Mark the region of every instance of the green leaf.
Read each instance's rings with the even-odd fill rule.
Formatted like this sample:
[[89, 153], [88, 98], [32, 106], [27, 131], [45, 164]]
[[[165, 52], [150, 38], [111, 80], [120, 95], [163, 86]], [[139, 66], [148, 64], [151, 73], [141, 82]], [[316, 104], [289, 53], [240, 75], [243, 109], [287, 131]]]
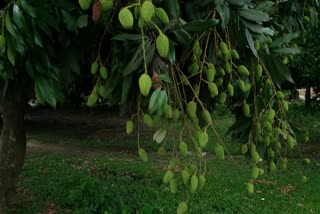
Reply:
[[181, 25], [181, 30], [182, 29], [188, 32], [195, 33], [201, 33], [211, 28], [219, 23], [219, 20], [215, 19], [209, 19], [205, 20], [200, 20], [192, 21], [182, 26]]
[[52, 81], [44, 77], [38, 75], [34, 77], [35, 83], [36, 93], [38, 90], [38, 94], [39, 98], [43, 98], [47, 103], [54, 107], [56, 107], [56, 106], [58, 100], [62, 102], [63, 100], [63, 95], [61, 91], [59, 90], [57, 85]]
[[268, 14], [261, 11], [256, 10], [252, 9], [242, 9], [241, 11], [240, 9], [239, 15], [247, 19], [255, 22], [261, 24], [263, 22], [271, 20]]
[[8, 43], [7, 48], [8, 46], [7, 51], [7, 57], [10, 62], [14, 67], [15, 65], [15, 51], [12, 46], [11, 43]]
[[25, 0], [20, 0], [19, 2], [22, 7], [26, 13], [30, 16], [34, 18], [37, 18], [37, 15], [35, 9]]
[[279, 87], [284, 81], [288, 81], [292, 83], [294, 83], [294, 82], [289, 71], [286, 66], [284, 66], [278, 56], [279, 55], [271, 54], [270, 55], [265, 52], [264, 51], [261, 55], [262, 58], [265, 63], [266, 67], [270, 74], [274, 83]]
[[88, 15], [81, 15], [77, 20], [77, 24], [78, 28], [83, 28], [87, 26], [88, 24]]
[[5, 19], [5, 25], [7, 29], [11, 35], [16, 36], [16, 32], [14, 28], [13, 27], [10, 17], [9, 12], [6, 12]]
[[22, 33], [28, 34], [30, 33], [30, 29], [22, 12], [17, 4], [14, 4], [13, 7], [13, 19], [15, 23], [18, 27], [19, 29], [25, 31]]
[[[121, 34], [115, 35], [116, 36], [112, 37], [112, 40], [125, 41], [129, 41], [131, 40], [136, 41], [140, 41], [142, 38], [140, 34], [129, 34], [123, 33], [125, 34]], [[150, 39], [148, 38], [150, 37], [144, 36], [145, 41], [146, 39]]]
[[269, 48], [279, 47], [280, 46], [289, 42], [293, 39], [297, 38], [299, 35], [299, 33], [297, 32], [295, 33], [284, 34], [283, 36], [282, 36], [274, 40], [269, 46]]
[[263, 27], [260, 25], [254, 22], [252, 22], [246, 19], [240, 18], [241, 21], [247, 28], [256, 33], [260, 33], [259, 34], [263, 32]]
[[161, 91], [158, 98], [158, 102], [157, 106], [158, 104], [157, 113], [158, 115], [162, 115], [164, 111], [165, 106], [167, 103], [168, 99], [166, 91]]
[[160, 128], [158, 131], [157, 130], [153, 136], [153, 140], [157, 142], [157, 143], [161, 143], [166, 137], [167, 133], [167, 130], [163, 128]]
[[222, 24], [221, 22], [222, 27], [227, 27], [227, 26], [229, 22], [230, 16], [230, 12], [229, 7], [224, 4], [225, 3], [219, 3], [221, 4], [217, 4], [216, 8], [222, 20]]
[[301, 48], [297, 47], [295, 48], [284, 48], [274, 49], [270, 52], [282, 54], [287, 54], [291, 55], [300, 54], [301, 52]]
[[191, 35], [186, 31], [182, 29], [178, 29], [171, 32], [175, 35], [176, 39], [176, 43], [177, 42], [183, 46], [185, 48], [189, 48], [191, 43], [192, 39]]
[[256, 57], [258, 56], [257, 51], [255, 48], [253, 39], [251, 34], [247, 28], [246, 27], [245, 33], [247, 40], [249, 46], [252, 52]]
[[264, 2], [260, 2], [255, 8], [257, 10], [264, 11], [268, 9], [274, 5], [275, 3], [271, 1], [262, 1]]
[[63, 20], [62, 18], [62, 20], [64, 24], [66, 24], [68, 30], [72, 32], [77, 32], [77, 22], [74, 16], [72, 16], [69, 12], [65, 10], [61, 10]]
[[152, 114], [156, 111], [158, 107], [158, 103], [157, 100], [159, 95], [161, 91], [161, 89], [159, 88], [153, 92], [150, 98], [149, 103], [149, 113]]
[[169, 15], [170, 15], [174, 18], [178, 19], [180, 16], [180, 8], [178, 0], [169, 0], [171, 1], [167, 1], [167, 6], [168, 4], [167, 8], [169, 8]]
[[163, 81], [168, 83], [172, 83], [172, 81], [168, 73], [161, 73], [163, 74], [159, 74], [158, 77], [159, 79]]
[[233, 5], [242, 6], [246, 4], [250, 3], [250, 0], [226, 0], [229, 4]]

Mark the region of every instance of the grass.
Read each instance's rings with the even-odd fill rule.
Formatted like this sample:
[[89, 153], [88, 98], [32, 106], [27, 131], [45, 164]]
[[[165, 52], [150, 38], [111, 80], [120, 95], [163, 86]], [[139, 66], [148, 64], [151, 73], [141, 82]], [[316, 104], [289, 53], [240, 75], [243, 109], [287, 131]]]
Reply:
[[[158, 145], [148, 140], [143, 140], [141, 146], [147, 148], [150, 161], [146, 163], [140, 161], [136, 154], [122, 152], [98, 154], [91, 158], [48, 152], [32, 152], [28, 154], [19, 184], [20, 206], [15, 212], [21, 214], [48, 213], [53, 210], [59, 213], [76, 213], [81, 214], [94, 213], [111, 214], [124, 213], [174, 213], [177, 206], [181, 200], [188, 200], [189, 213], [320, 213], [320, 161], [319, 156], [311, 155], [311, 165], [304, 165], [300, 159], [289, 159], [289, 167], [287, 171], [278, 170], [276, 174], [265, 173], [256, 181], [254, 194], [248, 195], [246, 189], [246, 183], [251, 176], [250, 164], [246, 158], [239, 155], [239, 146], [230, 143], [230, 138], [224, 138], [227, 148], [233, 156], [229, 157], [224, 161], [218, 161], [211, 155], [214, 144], [208, 146], [206, 151], [210, 153], [206, 157], [208, 169], [206, 176], [207, 182], [204, 189], [194, 194], [189, 195], [181, 183], [177, 195], [171, 194], [169, 185], [163, 184], [162, 179], [170, 158], [170, 153], [163, 157], [159, 157], [156, 152]], [[54, 131], [46, 129], [30, 132], [29, 138], [43, 144], [53, 145], [76, 146], [83, 149], [92, 148], [104, 150], [114, 146], [126, 149], [136, 149], [136, 139], [110, 138], [105, 139], [89, 134], [93, 130], [87, 130], [87, 133], [81, 133], [77, 127], [63, 127]], [[295, 107], [293, 114], [289, 115], [290, 120], [306, 124], [310, 131], [311, 145], [317, 145], [315, 152], [319, 150], [319, 142], [316, 142], [319, 131], [310, 123], [310, 119], [320, 118], [320, 112], [311, 113], [318, 116], [305, 117], [308, 113]], [[217, 131], [223, 135], [232, 124], [233, 120], [231, 116], [223, 116], [215, 115]], [[302, 175], [308, 176], [308, 182], [301, 182]]]
[[[174, 213], [177, 205], [185, 194], [182, 187], [177, 195], [171, 195], [168, 185], [162, 184], [162, 176], [165, 171], [162, 169], [163, 159], [157, 160], [157, 156], [153, 154], [151, 163], [143, 163], [138, 159], [127, 159], [102, 156], [92, 159], [71, 158], [58, 154], [36, 153], [28, 156], [19, 187], [26, 190], [24, 198], [32, 197], [32, 202], [26, 202], [17, 213], [36, 213], [45, 210], [51, 202], [55, 204], [54, 209], [59, 210], [59, 213], [67, 213], [68, 209], [75, 213], [103, 213], [107, 210], [111, 213], [144, 213], [143, 210], [150, 209], [155, 213]], [[208, 161], [207, 185], [202, 191], [190, 196], [190, 213], [304, 213], [320, 213], [320, 199], [318, 195], [320, 188], [320, 167], [314, 161], [307, 169], [299, 163], [297, 167], [304, 168], [303, 172], [310, 180], [306, 183], [301, 182], [301, 175], [296, 166], [292, 167], [287, 171], [271, 175], [267, 174], [258, 179], [262, 182], [255, 185], [255, 194], [249, 196], [246, 192], [246, 182], [250, 175], [250, 171], [244, 158], [240, 158], [235, 161], [229, 159], [225, 161], [218, 161], [209, 156]]]

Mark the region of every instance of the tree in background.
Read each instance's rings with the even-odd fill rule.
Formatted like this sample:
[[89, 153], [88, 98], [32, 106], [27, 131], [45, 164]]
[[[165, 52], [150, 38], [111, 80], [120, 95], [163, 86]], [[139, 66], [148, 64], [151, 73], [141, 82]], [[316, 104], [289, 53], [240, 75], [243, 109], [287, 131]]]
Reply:
[[[314, 107], [319, 106], [320, 88], [320, 74], [319, 76], [320, 63], [319, 65], [320, 59], [319, 57], [320, 53], [320, 44], [317, 38], [320, 32], [319, 27], [319, 16], [318, 12], [311, 7], [306, 7], [304, 11], [304, 17], [305, 27], [301, 33], [299, 39], [295, 40], [297, 46], [303, 47], [303, 52], [293, 58], [292, 62], [289, 64], [295, 81], [296, 87], [301, 88], [306, 88], [305, 105], [307, 107], [313, 106]], [[312, 97], [311, 90], [311, 88], [316, 95]]]
[[[2, 33], [0, 37], [0, 70], [1, 113], [3, 117], [3, 124], [0, 147], [0, 213], [5, 213], [6, 206], [13, 202], [16, 185], [24, 160], [26, 145], [25, 130], [23, 119], [26, 103], [33, 93], [39, 102], [48, 103], [55, 107], [57, 103], [65, 101], [63, 91], [67, 91], [77, 74], [91, 70], [92, 78], [84, 84], [91, 85], [92, 91], [88, 99], [88, 106], [94, 106], [101, 99], [120, 104], [121, 113], [136, 111], [127, 124], [127, 134], [132, 132], [141, 119], [149, 126], [157, 129], [153, 138], [159, 145], [159, 154], [165, 153], [165, 143], [171, 128], [176, 130], [178, 137], [173, 150], [174, 156], [162, 181], [170, 184], [171, 192], [176, 193], [179, 183], [184, 183], [187, 187], [186, 196], [203, 187], [205, 183], [206, 164], [202, 156], [202, 150], [210, 141], [208, 133], [210, 129], [219, 138], [214, 149], [218, 159], [224, 159], [225, 153], [222, 139], [216, 131], [211, 113], [217, 105], [228, 105], [236, 115], [236, 121], [231, 130], [235, 139], [241, 143], [243, 153], [251, 157], [253, 174], [247, 184], [249, 193], [253, 193], [254, 181], [263, 171], [260, 158], [266, 154], [270, 172], [276, 171], [276, 158], [283, 169], [287, 163], [286, 153], [296, 145], [294, 134], [286, 120], [288, 105], [281, 90], [281, 82], [292, 81], [290, 73], [279, 58], [285, 55], [297, 54], [301, 50], [290, 45], [291, 39], [295, 38], [296, 34], [285, 29], [298, 30], [303, 26], [294, 25], [304, 19], [296, 8], [306, 8], [306, 2], [296, 1], [252, 1], [248, 0], [164, 1], [141, 1], [82, 0], [76, 1], [50, 0], [9, 1], [1, 10], [1, 21]], [[138, 153], [143, 161], [149, 160], [146, 151], [140, 147], [138, 138]], [[182, 201], [178, 208], [178, 213], [185, 213], [188, 205]], [[178, 166], [182, 169], [181, 176], [171, 170]], [[193, 156], [187, 156], [190, 150]]]

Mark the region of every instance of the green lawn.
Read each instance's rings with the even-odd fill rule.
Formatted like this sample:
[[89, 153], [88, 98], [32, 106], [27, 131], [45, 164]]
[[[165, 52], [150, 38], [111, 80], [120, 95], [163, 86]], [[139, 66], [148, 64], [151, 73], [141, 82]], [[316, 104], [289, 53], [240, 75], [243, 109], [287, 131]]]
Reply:
[[[90, 138], [81, 136], [76, 128], [63, 128], [52, 131], [43, 129], [39, 131], [34, 130], [30, 132], [29, 139], [46, 145], [73, 146], [84, 149], [89, 148], [105, 151], [94, 156], [72, 155], [72, 151], [67, 154], [39, 151], [33, 151], [28, 154], [19, 184], [20, 208], [16, 211], [20, 214], [49, 213], [54, 210], [58, 213], [145, 213], [175, 213], [176, 208], [181, 200], [188, 200], [190, 213], [320, 213], [320, 175], [319, 142], [317, 142], [318, 131], [308, 123], [308, 126], [312, 132], [310, 145], [316, 145], [310, 157], [312, 161], [310, 165], [304, 165], [300, 159], [289, 159], [289, 169], [284, 172], [278, 169], [276, 174], [270, 174], [266, 173], [256, 181], [254, 194], [248, 195], [246, 189], [246, 183], [251, 176], [250, 164], [243, 156], [239, 156], [239, 145], [231, 144], [229, 137], [225, 138], [225, 143], [232, 156], [227, 156], [226, 161], [217, 161], [212, 154], [214, 144], [209, 145], [206, 151], [210, 154], [206, 157], [209, 170], [206, 175], [207, 181], [205, 188], [199, 192], [189, 195], [180, 184], [177, 195], [171, 194], [169, 186], [161, 182], [171, 155], [160, 157], [156, 154], [157, 145], [147, 138], [142, 141], [142, 146], [147, 148], [150, 161], [144, 164], [138, 157], [135, 150], [136, 144], [134, 138], [99, 139], [94, 134]], [[223, 135], [234, 120], [229, 116], [216, 116], [218, 132]], [[296, 110], [297, 117], [289, 117], [307, 124], [311, 118], [304, 117], [305, 112]], [[301, 181], [301, 175], [306, 175], [309, 180], [305, 183]], [[121, 149], [108, 153], [109, 146]], [[126, 149], [126, 152], [122, 152], [121, 148]]]

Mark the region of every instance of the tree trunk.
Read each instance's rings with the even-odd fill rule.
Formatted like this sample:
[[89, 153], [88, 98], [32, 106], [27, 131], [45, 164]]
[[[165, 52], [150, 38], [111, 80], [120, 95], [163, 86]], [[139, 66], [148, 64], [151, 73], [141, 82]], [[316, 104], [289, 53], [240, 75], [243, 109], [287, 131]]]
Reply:
[[305, 107], [310, 107], [311, 103], [311, 87], [309, 86], [306, 87], [305, 100]]
[[7, 207], [13, 205], [16, 201], [16, 186], [24, 161], [26, 150], [26, 134], [24, 121], [24, 117], [26, 105], [26, 100], [24, 90], [23, 88], [19, 89], [15, 88], [16, 89], [9, 88], [6, 95], [5, 101], [0, 107], [1, 112], [3, 121], [3, 125], [1, 133], [0, 144], [0, 213], [2, 214], [6, 213]]

